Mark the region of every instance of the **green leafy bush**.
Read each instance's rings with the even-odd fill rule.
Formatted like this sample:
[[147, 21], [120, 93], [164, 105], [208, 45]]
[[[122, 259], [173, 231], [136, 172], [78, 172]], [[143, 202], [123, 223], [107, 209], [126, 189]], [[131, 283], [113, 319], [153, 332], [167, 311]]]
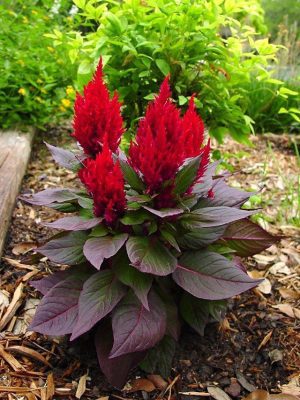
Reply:
[[[299, 23], [299, 14], [300, 0], [287, 0], [283, 1], [279, 0], [262, 0], [262, 5], [264, 9], [265, 13], [265, 21], [274, 40], [276, 38], [280, 24], [282, 24], [287, 17], [290, 26], [295, 23]], [[299, 28], [297, 31], [297, 36], [299, 39]]]
[[248, 115], [255, 121], [255, 130], [260, 133], [267, 132], [300, 132], [300, 98], [299, 85], [293, 84], [278, 85], [274, 79], [274, 83], [268, 82], [260, 82], [254, 79], [242, 88], [247, 91], [248, 95], [244, 100], [244, 107], [247, 111]]
[[254, 121], [247, 115], [247, 109], [242, 108], [248, 92], [240, 88], [252, 79], [259, 79], [267, 82], [271, 74], [268, 70], [268, 63], [275, 59], [277, 47], [269, 43], [267, 39], [256, 39], [257, 31], [254, 26], [258, 27], [260, 33], [264, 30], [262, 11], [257, 1], [209, 0], [198, 1], [152, 0], [141, 2], [137, 0], [113, 1], [73, 0], [80, 10], [80, 24], [82, 28], [62, 36], [59, 31], [47, 36], [53, 38], [55, 44], [66, 47], [71, 62], [78, 66], [76, 83], [79, 90], [90, 78], [100, 54], [105, 62], [110, 61], [105, 69], [111, 90], [117, 89], [125, 105], [124, 115], [128, 125], [134, 126], [144, 107], [147, 100], [151, 99], [159, 81], [166, 75], [170, 73], [174, 96], [180, 105], [185, 105], [192, 94], [197, 92], [196, 104], [210, 130], [210, 134], [220, 140], [228, 132], [238, 141], [247, 141], [247, 135], [253, 128]]
[[51, 12], [54, 2], [50, 1], [39, 2], [35, 1], [26, 2], [19, 0], [11, 2], [1, 2], [0, 9], [0, 22], [1, 26], [0, 41], [0, 127], [7, 128], [15, 124], [33, 124], [42, 128], [46, 122], [52, 121], [61, 116], [65, 116], [69, 114], [75, 93], [74, 89], [67, 86], [72, 84], [72, 74], [75, 68], [66, 63], [62, 49], [54, 48], [51, 40], [44, 37], [45, 33], [61, 27], [63, 23], [72, 25], [72, 18], [67, 16], [67, 9], [72, 5], [65, 3], [62, 13], [56, 15]]

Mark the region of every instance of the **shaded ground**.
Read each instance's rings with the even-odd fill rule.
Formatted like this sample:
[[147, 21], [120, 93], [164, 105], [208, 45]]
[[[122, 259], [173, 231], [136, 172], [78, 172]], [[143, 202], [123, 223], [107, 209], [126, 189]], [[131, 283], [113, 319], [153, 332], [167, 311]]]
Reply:
[[[237, 144], [229, 139], [219, 148], [227, 163], [231, 163], [238, 172], [231, 179], [231, 183], [236, 186], [240, 183], [245, 189], [259, 190], [258, 183], [265, 188], [252, 202], [251, 206], [263, 206], [267, 218], [258, 220], [272, 233], [285, 236], [278, 247], [273, 246], [262, 254], [246, 261], [253, 276], [259, 276], [267, 278], [260, 287], [231, 301], [225, 320], [219, 325], [209, 325], [203, 339], [187, 328], [179, 344], [169, 381], [170, 387], [162, 398], [169, 399], [194, 399], [201, 398], [197, 392], [207, 393], [204, 398], [210, 399], [206, 389], [208, 385], [216, 385], [226, 391], [232, 399], [240, 399], [255, 387], [266, 389], [272, 392], [280, 392], [281, 385], [288, 384], [285, 391], [300, 395], [300, 389], [297, 384], [300, 368], [299, 320], [300, 278], [300, 229], [292, 225], [297, 219], [297, 161], [287, 136], [254, 137], [255, 148], [251, 149]], [[76, 399], [75, 394], [83, 399], [98, 399], [109, 395], [116, 398], [158, 399], [161, 390], [145, 391], [153, 389], [147, 380], [134, 382], [134, 386], [145, 390], [131, 393], [113, 391], [106, 383], [98, 367], [89, 338], [70, 346], [63, 338], [47, 338], [37, 334], [26, 332], [26, 327], [38, 302], [38, 295], [28, 284], [29, 280], [39, 278], [57, 268], [44, 259], [34, 265], [29, 265], [27, 257], [33, 247], [42, 243], [51, 232], [39, 222], [54, 219], [55, 213], [46, 209], [29, 207], [18, 200], [14, 214], [1, 267], [0, 313], [0, 336], [0, 398], [12, 400], [16, 398], [41, 399], [61, 398]], [[76, 176], [54, 166], [46, 151], [41, 145], [41, 137], [35, 143], [31, 161], [22, 188], [23, 193], [51, 187], [76, 185]], [[63, 139], [68, 128], [62, 128], [59, 134], [54, 130], [47, 133], [47, 139], [51, 144], [68, 145], [68, 139]], [[130, 378], [147, 377], [140, 371], [136, 369]], [[226, 398], [214, 397], [222, 400]]]

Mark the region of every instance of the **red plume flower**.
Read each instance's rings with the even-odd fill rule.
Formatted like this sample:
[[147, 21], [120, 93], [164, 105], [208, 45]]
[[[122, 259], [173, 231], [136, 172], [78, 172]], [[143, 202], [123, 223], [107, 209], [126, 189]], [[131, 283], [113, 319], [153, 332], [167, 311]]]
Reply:
[[74, 108], [75, 114], [73, 125], [74, 131], [72, 135], [80, 144], [87, 155], [94, 157], [102, 150], [104, 136], [107, 135], [109, 147], [115, 153], [120, 143], [121, 137], [124, 131], [123, 126], [123, 120], [120, 111], [121, 106], [116, 93], [111, 100], [108, 90], [103, 80], [102, 60], [100, 59], [97, 69], [92, 80], [85, 86], [83, 96], [77, 94]]
[[150, 194], [159, 193], [157, 200], [161, 206], [171, 205], [172, 191], [173, 189], [175, 176], [179, 168], [187, 158], [194, 157], [202, 154], [202, 157], [196, 182], [202, 176], [209, 161], [209, 155], [210, 147], [209, 143], [205, 146], [201, 148], [204, 138], [204, 126], [203, 122], [196, 112], [194, 102], [194, 96], [191, 97], [188, 109], [184, 116], [181, 118], [179, 109], [171, 102], [170, 98], [171, 94], [169, 84], [169, 77], [167, 77], [161, 86], [159, 94], [155, 101], [149, 104], [145, 116], [140, 122], [135, 140], [131, 143], [129, 151], [129, 159], [131, 164], [135, 170], [140, 172]]
[[102, 152], [97, 155], [95, 159], [85, 159], [85, 166], [79, 171], [78, 175], [81, 180], [93, 198], [94, 204], [94, 213], [96, 217], [103, 217], [110, 226], [116, 219], [123, 214], [126, 204], [124, 186], [124, 180], [119, 163], [114, 163], [112, 157], [112, 153], [108, 145], [108, 142], [105, 136]]

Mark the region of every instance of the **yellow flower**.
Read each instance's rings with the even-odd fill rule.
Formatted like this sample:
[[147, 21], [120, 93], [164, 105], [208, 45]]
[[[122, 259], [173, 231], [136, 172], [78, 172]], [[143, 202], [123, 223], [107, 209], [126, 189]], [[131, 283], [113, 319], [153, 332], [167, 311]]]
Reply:
[[62, 99], [61, 102], [63, 106], [67, 108], [70, 107], [71, 103], [72, 102], [68, 99]]
[[41, 88], [40, 91], [45, 94], [47, 93], [47, 90], [45, 88]]
[[23, 67], [25, 66], [25, 62], [22, 60], [18, 60], [17, 63]]
[[53, 47], [49, 46], [47, 48], [49, 52], [53, 53], [55, 50]]
[[70, 96], [74, 94], [75, 92], [75, 91], [72, 86], [68, 85], [70, 86], [67, 86], [66, 91], [67, 96]]
[[37, 79], [37, 83], [40, 84], [44, 82], [40, 79]]
[[25, 16], [23, 16], [22, 21], [23, 19], [23, 23], [28, 24], [29, 21], [27, 17]]
[[36, 98], [35, 96], [35, 100], [40, 103], [44, 103], [44, 100], [37, 96]]
[[35, 15], [38, 15], [38, 12], [36, 10], [32, 10], [31, 13]]
[[66, 109], [62, 106], [59, 107], [59, 108], [61, 112], [66, 112]]
[[27, 95], [26, 94], [26, 90], [24, 88], [20, 88], [18, 91], [18, 93], [22, 95], [23, 96]]

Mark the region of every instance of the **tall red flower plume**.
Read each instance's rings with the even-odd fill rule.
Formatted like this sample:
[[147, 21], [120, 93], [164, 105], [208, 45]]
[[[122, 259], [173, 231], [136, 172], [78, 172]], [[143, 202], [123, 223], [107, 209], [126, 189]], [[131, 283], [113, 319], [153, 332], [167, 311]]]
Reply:
[[149, 193], [159, 193], [157, 200], [161, 206], [166, 206], [171, 203], [172, 193], [175, 176], [179, 168], [187, 158], [203, 155], [200, 164], [197, 180], [202, 176], [209, 161], [209, 155], [210, 145], [208, 144], [201, 148], [204, 138], [204, 126], [203, 122], [196, 112], [194, 102], [194, 96], [191, 97], [188, 109], [183, 117], [180, 116], [180, 112], [170, 100], [171, 93], [169, 83], [169, 77], [167, 77], [161, 86], [159, 94], [154, 102], [150, 103], [148, 107], [144, 118], [140, 122], [135, 140], [131, 143], [129, 151], [129, 159], [131, 164], [135, 170], [140, 172], [147, 187]]
[[103, 217], [109, 225], [115, 222], [116, 219], [123, 214], [126, 204], [124, 186], [124, 180], [119, 163], [113, 163], [112, 154], [105, 136], [102, 152], [97, 155], [95, 159], [86, 159], [84, 163], [84, 167], [79, 171], [78, 175], [92, 197], [94, 202], [94, 213], [96, 217]]
[[83, 96], [77, 94], [74, 108], [75, 114], [73, 125], [74, 131], [72, 135], [80, 144], [87, 155], [94, 157], [102, 150], [104, 136], [107, 135], [109, 147], [115, 153], [120, 143], [121, 137], [124, 131], [123, 126], [123, 121], [120, 110], [121, 105], [116, 92], [111, 100], [108, 90], [103, 80], [102, 59], [100, 59], [97, 69], [92, 80], [85, 86]]

